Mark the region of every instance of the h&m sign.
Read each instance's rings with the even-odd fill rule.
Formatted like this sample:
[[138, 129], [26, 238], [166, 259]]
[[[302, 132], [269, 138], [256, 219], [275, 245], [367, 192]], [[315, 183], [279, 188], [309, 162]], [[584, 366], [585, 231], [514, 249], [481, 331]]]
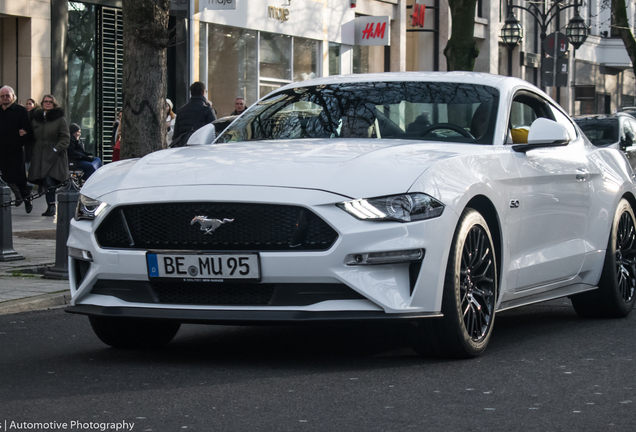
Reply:
[[371, 46], [390, 45], [390, 16], [361, 16], [355, 18], [355, 44], [362, 46]]
[[426, 6], [424, 4], [420, 4], [417, 0], [412, 6], [413, 13], [411, 16], [411, 27], [419, 27], [423, 29], [424, 25]]

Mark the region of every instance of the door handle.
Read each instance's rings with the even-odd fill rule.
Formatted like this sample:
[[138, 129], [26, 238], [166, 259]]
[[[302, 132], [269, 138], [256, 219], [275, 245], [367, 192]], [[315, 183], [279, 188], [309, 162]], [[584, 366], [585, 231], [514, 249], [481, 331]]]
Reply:
[[587, 170], [579, 168], [578, 170], [577, 168], [576, 181], [586, 181], [588, 177], [589, 173]]

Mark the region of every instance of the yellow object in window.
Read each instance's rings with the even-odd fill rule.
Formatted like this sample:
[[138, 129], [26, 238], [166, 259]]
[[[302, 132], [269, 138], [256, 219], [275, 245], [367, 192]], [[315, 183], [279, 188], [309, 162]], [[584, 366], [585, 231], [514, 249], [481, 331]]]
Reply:
[[515, 128], [510, 130], [513, 142], [515, 144], [527, 143], [528, 142], [528, 138], [529, 130], [524, 128]]

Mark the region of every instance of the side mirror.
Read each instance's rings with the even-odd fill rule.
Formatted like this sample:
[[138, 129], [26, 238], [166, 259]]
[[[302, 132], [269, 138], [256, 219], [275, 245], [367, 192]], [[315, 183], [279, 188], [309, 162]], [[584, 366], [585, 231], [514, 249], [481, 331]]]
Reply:
[[215, 131], [215, 126], [210, 123], [196, 130], [190, 137], [187, 142], [188, 146], [200, 145], [211, 144], [214, 140], [216, 136]]
[[634, 136], [633, 132], [629, 131], [627, 131], [624, 136], [621, 140], [620, 145], [621, 149], [624, 150], [628, 147], [632, 146], [634, 142]]
[[533, 149], [551, 147], [565, 146], [570, 142], [566, 127], [557, 122], [546, 118], [538, 118], [531, 125], [528, 135], [528, 144], [518, 144], [512, 146], [513, 150], [519, 152], [526, 152]]

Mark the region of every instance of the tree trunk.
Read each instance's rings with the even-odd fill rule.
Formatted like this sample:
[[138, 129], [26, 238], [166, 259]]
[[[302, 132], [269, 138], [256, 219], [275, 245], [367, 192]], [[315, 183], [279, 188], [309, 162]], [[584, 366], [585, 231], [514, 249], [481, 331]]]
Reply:
[[165, 146], [167, 129], [164, 111], [167, 88], [167, 48], [169, 39], [168, 24], [168, 16], [170, 5], [170, 0], [123, 1], [123, 99], [121, 153], [121, 159], [141, 157]]
[[636, 72], [636, 41], [629, 25], [629, 21], [627, 17], [627, 9], [625, 0], [613, 0], [612, 3], [611, 10], [614, 20], [614, 25], [617, 27], [632, 64], [635, 74]]
[[480, 54], [474, 39], [474, 32], [476, 4], [477, 0], [449, 0], [452, 22], [451, 36], [444, 51], [447, 61], [447, 71], [453, 71], [457, 70], [472, 71], [474, 68], [475, 59]]

